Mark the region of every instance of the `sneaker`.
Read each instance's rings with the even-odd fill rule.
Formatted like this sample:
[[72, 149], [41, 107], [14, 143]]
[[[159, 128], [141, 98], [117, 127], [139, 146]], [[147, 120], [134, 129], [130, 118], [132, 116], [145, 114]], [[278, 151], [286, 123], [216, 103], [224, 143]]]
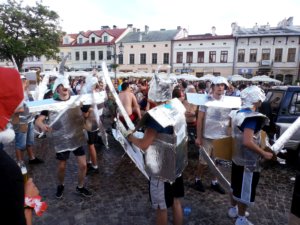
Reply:
[[64, 189], [64, 185], [58, 185], [57, 187], [56, 198], [61, 199], [63, 196]]
[[215, 183], [217, 184], [212, 185], [214, 184], [211, 184], [211, 188], [215, 191], [221, 194], [225, 194], [225, 190], [223, 189], [219, 183]]
[[30, 160], [29, 159], [29, 164], [37, 164], [44, 163], [44, 161], [36, 157], [34, 159]]
[[255, 225], [249, 221], [246, 217], [238, 217], [235, 223], [235, 225]]
[[[238, 209], [235, 205], [235, 207], [230, 207], [228, 211], [228, 213], [227, 213], [230, 218], [237, 218], [238, 216]], [[249, 212], [247, 210], [245, 213], [246, 218], [247, 217], [249, 216]]]
[[80, 188], [77, 186], [76, 188], [76, 192], [79, 194], [84, 195], [82, 196], [88, 197], [92, 196], [92, 194], [89, 190], [84, 187]]
[[89, 166], [91, 167], [88, 167], [87, 171], [87, 175], [92, 174], [98, 174], [99, 172], [99, 168], [94, 168], [93, 166]]
[[197, 190], [201, 192], [205, 192], [205, 189], [203, 184], [201, 180], [196, 180], [194, 185], [196, 190]]

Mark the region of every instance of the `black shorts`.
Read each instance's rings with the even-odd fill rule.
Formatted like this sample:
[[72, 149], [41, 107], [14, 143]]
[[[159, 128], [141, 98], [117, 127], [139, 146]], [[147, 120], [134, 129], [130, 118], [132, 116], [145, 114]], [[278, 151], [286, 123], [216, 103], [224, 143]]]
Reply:
[[233, 197], [236, 200], [247, 205], [249, 205], [254, 202], [255, 198], [257, 185], [259, 180], [260, 174], [259, 172], [252, 172], [245, 170], [245, 168], [246, 167], [237, 165], [233, 162], [232, 163], [231, 184], [232, 191]]
[[64, 161], [68, 159], [69, 159], [70, 152], [74, 152], [72, 153], [76, 156], [81, 156], [85, 155], [85, 151], [83, 147], [82, 146], [78, 148], [73, 151], [68, 151], [57, 153], [56, 154], [56, 159]]
[[174, 198], [180, 198], [184, 197], [184, 188], [182, 175], [176, 179], [174, 183], [171, 184], [163, 181], [156, 178], [150, 178], [149, 185], [149, 190], [150, 200], [153, 208], [156, 209], [165, 209], [170, 207], [174, 204], [173, 203]]
[[88, 142], [87, 140], [88, 145], [92, 145], [97, 143], [98, 137], [98, 130], [94, 131], [87, 131], [88, 137]]

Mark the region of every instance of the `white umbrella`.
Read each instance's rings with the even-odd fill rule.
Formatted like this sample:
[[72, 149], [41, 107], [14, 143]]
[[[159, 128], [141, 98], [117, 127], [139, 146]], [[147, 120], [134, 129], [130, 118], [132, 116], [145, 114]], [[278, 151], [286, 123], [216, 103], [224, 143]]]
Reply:
[[208, 80], [212, 81], [215, 77], [215, 76], [211, 74], [208, 74], [204, 75], [205, 76], [199, 78], [199, 80], [205, 81]]
[[265, 82], [272, 83], [270, 82], [277, 83], [283, 83], [279, 80], [278, 80], [268, 77], [270, 76], [264, 75], [260, 75], [262, 76], [256, 76], [251, 78], [250, 81], [257, 82]]
[[241, 81], [249, 81], [249, 79], [243, 77], [243, 76], [236, 74], [237, 75], [233, 75], [227, 79], [232, 82]]

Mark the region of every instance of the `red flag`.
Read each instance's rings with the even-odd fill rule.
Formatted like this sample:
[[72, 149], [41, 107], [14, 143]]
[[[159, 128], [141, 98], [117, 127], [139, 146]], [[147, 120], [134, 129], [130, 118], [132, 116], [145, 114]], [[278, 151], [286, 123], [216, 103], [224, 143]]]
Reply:
[[10, 118], [14, 112], [17, 106], [20, 104], [24, 97], [23, 89], [22, 84], [19, 73], [16, 69], [0, 67], [0, 130], [4, 130]]

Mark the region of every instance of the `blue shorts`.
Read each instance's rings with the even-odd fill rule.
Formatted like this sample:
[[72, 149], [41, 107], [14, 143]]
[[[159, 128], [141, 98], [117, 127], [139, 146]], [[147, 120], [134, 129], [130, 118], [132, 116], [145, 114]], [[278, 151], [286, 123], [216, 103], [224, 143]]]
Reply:
[[28, 123], [28, 128], [27, 132], [15, 132], [15, 145], [16, 149], [24, 151], [26, 150], [26, 146], [33, 146], [34, 144], [34, 127], [33, 122], [29, 122], [31, 123]]

